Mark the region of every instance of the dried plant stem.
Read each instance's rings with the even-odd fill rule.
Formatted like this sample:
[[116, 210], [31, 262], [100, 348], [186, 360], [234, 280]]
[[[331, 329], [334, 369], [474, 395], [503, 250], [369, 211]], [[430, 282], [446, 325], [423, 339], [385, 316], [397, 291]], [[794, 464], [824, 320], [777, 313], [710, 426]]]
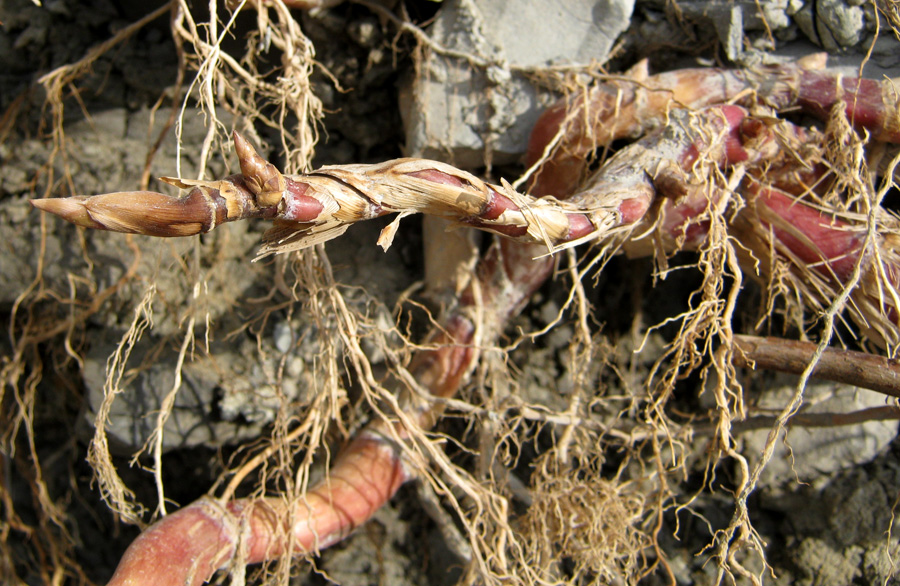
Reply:
[[[900, 367], [895, 360], [867, 353], [836, 348], [827, 348], [822, 354], [811, 373], [811, 377], [838, 382], [869, 389], [891, 396], [900, 398]], [[742, 367], [771, 370], [799, 375], [804, 372], [812, 361], [818, 344], [772, 337], [764, 338], [737, 334], [734, 338], [736, 349], [734, 356], [735, 364]]]

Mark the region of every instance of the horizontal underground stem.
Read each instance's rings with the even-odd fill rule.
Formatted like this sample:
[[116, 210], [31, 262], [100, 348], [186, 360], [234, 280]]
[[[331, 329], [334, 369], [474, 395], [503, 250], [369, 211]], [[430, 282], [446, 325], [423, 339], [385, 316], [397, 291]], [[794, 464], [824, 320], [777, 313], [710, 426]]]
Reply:
[[163, 586], [198, 586], [210, 580], [218, 569], [225, 569], [234, 560], [252, 564], [274, 559], [284, 555], [316, 552], [341, 540], [366, 521], [397, 492], [400, 486], [410, 478], [403, 466], [398, 448], [382, 435], [369, 429], [358, 434], [341, 453], [326, 478], [300, 498], [272, 497], [238, 499], [223, 505], [217, 500], [205, 497], [163, 518], [148, 528], [129, 546], [108, 586], [144, 585]]

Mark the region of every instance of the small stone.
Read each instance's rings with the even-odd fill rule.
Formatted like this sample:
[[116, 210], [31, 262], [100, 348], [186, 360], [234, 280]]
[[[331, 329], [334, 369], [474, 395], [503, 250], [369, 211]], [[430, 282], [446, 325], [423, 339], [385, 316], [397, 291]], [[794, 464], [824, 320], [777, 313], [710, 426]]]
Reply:
[[846, 0], [818, 0], [814, 7], [811, 2], [804, 3], [792, 0], [790, 7], [790, 11], [802, 32], [813, 42], [830, 51], [836, 52], [857, 45], [861, 41], [865, 26], [864, 11], [862, 7], [850, 5]]
[[549, 324], [558, 318], [560, 309], [557, 303], [553, 301], [548, 301], [548, 302], [540, 306], [540, 319], [542, 323]]
[[361, 20], [353, 21], [348, 28], [348, 35], [359, 45], [366, 48], [371, 48], [375, 46], [380, 39], [380, 33], [378, 25], [376, 21], [367, 19], [368, 20]]
[[276, 349], [283, 354], [287, 354], [294, 342], [293, 329], [288, 321], [278, 321], [273, 328], [273, 338]]
[[285, 366], [285, 376], [291, 378], [297, 378], [305, 371], [306, 367], [304, 361], [298, 357], [293, 357], [288, 360]]

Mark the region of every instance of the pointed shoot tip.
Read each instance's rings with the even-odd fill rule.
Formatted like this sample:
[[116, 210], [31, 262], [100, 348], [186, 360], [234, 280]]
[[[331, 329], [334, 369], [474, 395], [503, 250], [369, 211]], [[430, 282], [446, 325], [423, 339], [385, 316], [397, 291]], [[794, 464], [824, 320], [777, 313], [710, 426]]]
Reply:
[[161, 237], [184, 236], [202, 233], [208, 229], [211, 223], [209, 206], [203, 198], [174, 198], [160, 193], [147, 191], [112, 193], [88, 197], [80, 196], [63, 198], [32, 200], [32, 205], [40, 210], [50, 212], [76, 225], [89, 228]]
[[105, 227], [93, 220], [84, 202], [88, 198], [81, 196], [74, 197], [30, 200], [32, 206], [42, 211], [56, 215], [71, 223], [84, 227], [98, 229], [102, 229]]

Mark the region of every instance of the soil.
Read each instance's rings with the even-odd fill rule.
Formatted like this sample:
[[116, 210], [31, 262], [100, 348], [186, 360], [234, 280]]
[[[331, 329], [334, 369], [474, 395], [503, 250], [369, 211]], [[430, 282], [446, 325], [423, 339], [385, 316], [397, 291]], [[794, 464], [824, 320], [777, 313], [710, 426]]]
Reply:
[[[158, 501], [148, 453], [134, 456], [151, 437], [162, 401], [175, 382], [175, 367], [188, 322], [199, 315], [175, 408], [165, 427], [163, 476], [170, 510], [207, 494], [233, 460], [277, 426], [286, 406], [308, 404], [319, 385], [316, 372], [330, 324], [312, 319], [290, 297], [291, 266], [283, 257], [252, 263], [265, 225], [232, 223], [200, 238], [163, 240], [79, 230], [30, 209], [29, 198], [135, 190], [148, 167], [150, 177], [175, 175], [179, 153], [182, 177], [194, 177], [208, 122], [199, 112], [186, 117], [179, 150], [173, 131], [168, 131], [148, 166], [148, 153], [165, 126], [171, 100], [155, 113], [152, 108], [176, 82], [178, 58], [165, 16], [101, 56], [65, 93], [62, 144], [38, 78], [80, 57], [161, 3], [5, 0], [0, 8], [0, 162], [0, 313], [5, 336], [0, 343], [4, 382], [0, 410], [0, 582], [14, 584], [105, 583], [139, 528], [116, 519], [101, 496], [95, 472], [86, 460], [112, 357], [144, 306], [148, 326], [121, 372], [123, 393], [110, 414], [108, 434], [115, 467], [149, 521]], [[891, 562], [900, 552], [900, 541], [891, 531], [900, 475], [896, 420], [847, 427], [791, 430], [750, 500], [750, 516], [764, 544], [771, 571], [764, 572], [751, 554], [744, 563], [768, 584], [889, 584], [900, 575]], [[522, 342], [509, 353], [510, 390], [522, 402], [563, 413], [581, 386], [603, 389], [618, 408], [597, 410], [612, 424], [634, 414], [637, 391], [672, 332], [665, 327], [644, 339], [645, 327], [679, 314], [699, 279], [688, 270], [656, 283], [650, 261], [616, 258], [587, 287], [598, 343], [586, 372], [574, 372], [571, 350], [577, 324], [570, 312], [545, 336]], [[348, 3], [313, 14], [294, 12], [322, 64], [312, 81], [326, 111], [313, 165], [377, 162], [402, 156], [404, 137], [397, 93], [401, 77], [414, 70], [414, 44], [362, 5]], [[411, 482], [370, 522], [313, 561], [295, 563], [291, 584], [456, 584], [466, 564], [446, 535], [459, 530], [450, 511], [430, 516], [424, 488]], [[659, 541], [677, 584], [716, 584], [718, 567], [706, 548], [734, 515], [734, 462], [723, 460], [715, 470], [706, 469], [711, 435], [680, 438], [679, 464], [667, 462], [677, 501], [662, 514]], [[386, 327], [397, 320], [397, 306], [424, 276], [421, 226], [408, 218], [387, 254], [374, 245], [383, 223], [356, 226], [326, 249], [350, 307]], [[661, 56], [640, 39], [669, 37], [688, 46], [684, 28], [660, 19], [661, 3], [640, 4], [615, 65], [625, 67], [650, 51], [657, 71], [699, 58], [721, 59], [717, 39], [690, 30], [691, 47]], [[536, 469], [542, 453], [560, 442], [561, 430], [534, 426], [517, 438], [508, 486], [533, 487], [530, 498], [511, 488], [512, 511], [523, 520], [530, 500], [541, 501]], [[808, 403], [823, 412], [849, 412], [886, 403], [880, 394], [816, 382], [807, 390]], [[553, 321], [570, 288], [563, 275], [542, 290], [508, 331], [534, 331]], [[754, 414], [769, 414], [788, 401], [796, 378], [743, 372]], [[597, 478], [581, 478], [591, 499], [617, 476], [646, 477], [645, 465], [615, 452], [598, 455]], [[680, 382], [669, 410], [683, 420], [715, 408], [697, 375]], [[454, 458], [464, 466], [482, 443], [462, 417], [443, 421], [439, 430], [461, 442]], [[589, 582], [601, 573], [579, 565], [576, 551], [561, 561], [560, 580]], [[753, 463], [762, 449], [768, 428], [739, 435], [739, 450]], [[759, 296], [749, 285], [737, 330], [752, 331]], [[427, 24], [440, 3], [410, 0], [402, 4], [415, 21]], [[341, 365], [349, 402], [343, 409], [351, 429], [361, 416], [348, 369]], [[421, 312], [405, 304], [399, 318], [414, 339], [424, 332]], [[209, 175], [224, 176], [238, 168], [228, 154], [210, 159]], [[376, 368], [388, 369], [383, 348], [367, 338], [362, 345]], [[666, 572], [653, 571], [639, 582], [665, 584]], [[272, 146], [280, 143], [276, 132], [260, 127], [260, 137]], [[521, 169], [493, 169], [512, 180]], [[153, 179], [148, 189], [174, 191]], [[243, 42], [238, 34], [228, 49], [239, 51]], [[254, 26], [250, 17], [237, 30]]]

